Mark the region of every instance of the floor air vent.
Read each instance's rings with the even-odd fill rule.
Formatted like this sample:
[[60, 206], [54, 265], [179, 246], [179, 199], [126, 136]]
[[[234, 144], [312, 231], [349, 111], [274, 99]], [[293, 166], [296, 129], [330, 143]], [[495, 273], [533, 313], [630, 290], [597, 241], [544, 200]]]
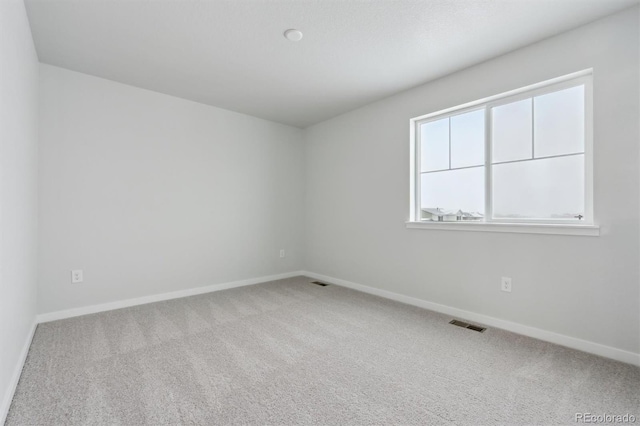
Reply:
[[318, 281], [314, 281], [310, 283], [321, 286], [327, 286], [330, 284], [320, 282]]
[[483, 332], [487, 329], [486, 328], [471, 324], [462, 321], [456, 320], [451, 320], [450, 323], [451, 324], [461, 327], [465, 328], [479, 332]]

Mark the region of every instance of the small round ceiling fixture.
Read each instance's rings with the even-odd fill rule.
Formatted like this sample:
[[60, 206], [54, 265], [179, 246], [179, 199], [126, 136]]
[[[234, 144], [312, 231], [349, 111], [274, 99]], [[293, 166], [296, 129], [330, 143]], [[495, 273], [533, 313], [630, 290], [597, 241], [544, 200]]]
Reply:
[[300, 41], [303, 37], [303, 33], [300, 31], [296, 29], [289, 29], [284, 32], [284, 37], [289, 40], [295, 42]]

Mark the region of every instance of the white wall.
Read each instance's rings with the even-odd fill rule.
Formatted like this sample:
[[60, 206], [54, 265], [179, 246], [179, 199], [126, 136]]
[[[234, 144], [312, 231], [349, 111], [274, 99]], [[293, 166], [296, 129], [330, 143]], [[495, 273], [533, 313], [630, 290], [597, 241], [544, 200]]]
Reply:
[[[303, 181], [303, 150], [300, 129], [46, 65], [40, 65], [40, 210], [39, 312], [43, 313], [287, 272], [301, 269]], [[70, 269], [84, 269], [84, 284], [70, 284]], [[279, 259], [279, 248], [288, 250], [285, 259]]]
[[22, 364], [23, 350], [30, 339], [36, 313], [37, 193], [37, 148], [38, 126], [37, 117], [38, 63], [23, 2], [19, 0], [1, 0], [0, 5], [0, 405], [0, 424], [3, 423]]
[[[489, 61], [305, 129], [307, 183], [305, 259], [306, 270], [594, 342], [635, 353], [640, 353], [640, 320], [638, 215], [639, 207], [639, 86], [638, 11], [637, 7]], [[595, 158], [595, 210], [602, 229], [601, 237], [583, 237], [405, 229], [404, 221], [409, 217], [409, 118], [429, 113], [590, 67], [594, 68]], [[513, 277], [513, 293], [499, 292], [500, 276]]]

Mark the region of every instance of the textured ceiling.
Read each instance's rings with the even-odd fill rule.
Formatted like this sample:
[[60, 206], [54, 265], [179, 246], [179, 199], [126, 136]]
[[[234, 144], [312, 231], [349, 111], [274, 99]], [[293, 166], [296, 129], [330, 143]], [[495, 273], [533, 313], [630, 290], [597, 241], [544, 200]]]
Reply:
[[[636, 4], [635, 0], [387, 0], [368, 1], [243, 0], [25, 0], [37, 50], [41, 62], [299, 127], [305, 127], [382, 98]], [[305, 32], [302, 41], [295, 43], [286, 40], [281, 34], [288, 28], [297, 28]]]

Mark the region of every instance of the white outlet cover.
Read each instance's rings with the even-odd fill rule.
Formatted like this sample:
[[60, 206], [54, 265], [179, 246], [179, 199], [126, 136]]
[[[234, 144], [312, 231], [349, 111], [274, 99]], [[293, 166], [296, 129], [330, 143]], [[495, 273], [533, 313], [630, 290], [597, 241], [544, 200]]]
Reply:
[[507, 292], [511, 292], [512, 290], [512, 281], [510, 277], [502, 277], [501, 280], [501, 290]]
[[71, 279], [72, 283], [79, 283], [83, 282], [83, 270], [72, 270], [71, 273]]

